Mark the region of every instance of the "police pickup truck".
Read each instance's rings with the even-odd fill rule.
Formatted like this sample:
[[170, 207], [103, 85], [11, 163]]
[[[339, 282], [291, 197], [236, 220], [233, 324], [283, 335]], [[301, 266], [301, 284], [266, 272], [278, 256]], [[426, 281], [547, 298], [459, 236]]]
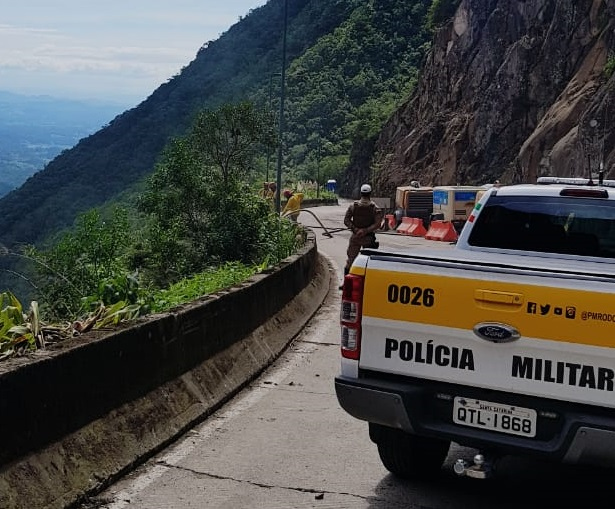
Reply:
[[460, 459], [453, 465], [456, 473], [483, 479], [489, 475], [496, 460], [504, 455], [531, 456], [564, 463], [615, 466], [615, 207], [615, 182], [601, 179], [588, 179], [539, 178], [537, 184], [522, 184], [489, 189], [474, 208], [455, 245], [400, 252], [363, 249], [344, 280], [341, 307], [341, 369], [334, 382], [339, 405], [354, 418], [369, 422], [369, 437], [376, 445], [383, 465], [396, 476], [409, 478], [433, 475], [441, 469], [452, 442], [479, 450], [472, 463]]

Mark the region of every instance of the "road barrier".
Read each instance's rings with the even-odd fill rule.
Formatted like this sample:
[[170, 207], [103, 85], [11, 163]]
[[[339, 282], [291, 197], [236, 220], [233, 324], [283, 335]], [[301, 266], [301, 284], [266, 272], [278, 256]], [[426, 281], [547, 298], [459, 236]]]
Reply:
[[458, 234], [452, 222], [450, 221], [436, 220], [431, 222], [428, 230], [424, 237], [429, 240], [444, 241], [455, 242], [458, 238]]
[[396, 220], [394, 215], [392, 214], [386, 214], [385, 217], [385, 226], [387, 230], [391, 230], [395, 229], [396, 225]]
[[403, 234], [418, 237], [423, 237], [427, 232], [423, 224], [423, 220], [421, 218], [407, 217], [403, 217], [401, 223], [397, 228], [397, 232]]

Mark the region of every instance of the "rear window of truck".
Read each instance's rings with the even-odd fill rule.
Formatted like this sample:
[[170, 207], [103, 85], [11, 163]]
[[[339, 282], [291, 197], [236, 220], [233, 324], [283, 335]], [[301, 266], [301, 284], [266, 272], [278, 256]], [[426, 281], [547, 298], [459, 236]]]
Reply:
[[606, 199], [556, 196], [503, 196], [493, 195], [484, 205], [473, 226], [467, 242], [472, 246], [536, 252], [615, 258], [615, 201]]

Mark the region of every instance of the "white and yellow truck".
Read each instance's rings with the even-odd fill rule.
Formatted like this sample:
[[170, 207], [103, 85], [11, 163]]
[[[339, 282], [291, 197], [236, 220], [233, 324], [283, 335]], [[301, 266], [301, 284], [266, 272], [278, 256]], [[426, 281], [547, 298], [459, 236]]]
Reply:
[[369, 436], [376, 445], [383, 464], [391, 473], [404, 478], [432, 475], [441, 469], [452, 442], [479, 450], [473, 465], [461, 459], [453, 464], [457, 474], [487, 478], [498, 457], [526, 455], [565, 463], [615, 466], [615, 181], [552, 178], [529, 184], [490, 188], [475, 206], [454, 247], [407, 251], [363, 250], [344, 279], [341, 307], [341, 370], [335, 378], [336, 395], [342, 408], [355, 418], [369, 422]]

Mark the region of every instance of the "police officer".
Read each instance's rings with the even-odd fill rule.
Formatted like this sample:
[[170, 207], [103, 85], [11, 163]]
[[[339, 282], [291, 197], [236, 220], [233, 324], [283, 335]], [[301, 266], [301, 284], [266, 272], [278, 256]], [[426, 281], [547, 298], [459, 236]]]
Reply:
[[382, 210], [371, 199], [371, 194], [372, 190], [370, 184], [363, 184], [360, 189], [361, 196], [360, 200], [352, 203], [348, 208], [345, 214], [344, 223], [352, 232], [347, 249], [347, 260], [344, 269], [344, 275], [348, 274], [351, 266], [353, 262], [363, 247], [377, 247], [375, 231], [380, 228], [384, 215]]

